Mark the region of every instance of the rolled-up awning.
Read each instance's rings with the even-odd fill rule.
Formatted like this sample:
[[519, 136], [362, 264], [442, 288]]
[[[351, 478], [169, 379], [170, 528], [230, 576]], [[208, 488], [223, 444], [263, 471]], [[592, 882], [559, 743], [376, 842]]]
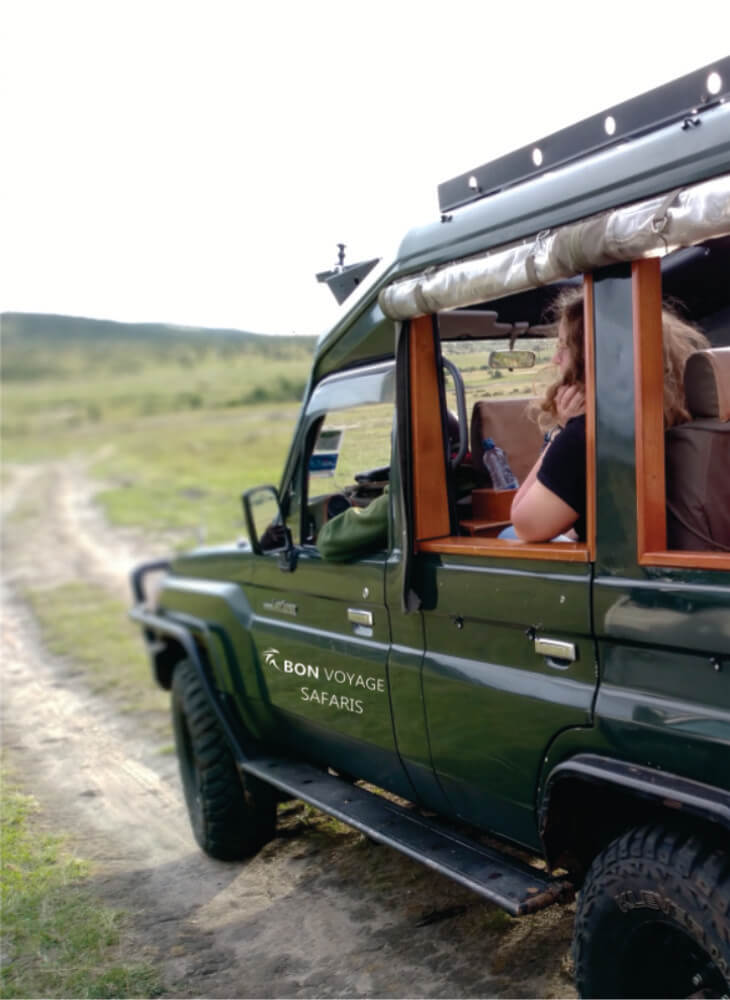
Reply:
[[723, 175], [702, 183], [673, 191], [649, 200], [618, 208], [555, 230], [539, 233], [534, 239], [424, 272], [395, 282], [381, 291], [378, 302], [385, 315], [397, 321], [443, 310], [464, 307], [499, 298], [615, 263], [660, 255], [713, 238], [730, 234], [730, 175]]

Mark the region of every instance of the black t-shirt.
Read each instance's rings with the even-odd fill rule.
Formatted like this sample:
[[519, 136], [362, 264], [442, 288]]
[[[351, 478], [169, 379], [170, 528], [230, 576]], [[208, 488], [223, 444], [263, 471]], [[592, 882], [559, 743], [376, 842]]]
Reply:
[[540, 482], [579, 514], [574, 527], [580, 541], [586, 540], [586, 443], [585, 414], [570, 419], [548, 448], [537, 476]]

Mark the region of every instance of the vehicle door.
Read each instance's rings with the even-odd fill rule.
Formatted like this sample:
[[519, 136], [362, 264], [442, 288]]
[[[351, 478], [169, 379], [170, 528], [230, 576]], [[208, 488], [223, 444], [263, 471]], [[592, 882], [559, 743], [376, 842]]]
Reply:
[[[476, 534], [467, 535], [456, 496], [448, 497], [453, 484], [444, 449], [445, 407], [439, 327], [436, 317], [422, 317], [409, 322], [409, 408], [411, 423], [410, 503], [412, 510], [412, 553], [404, 563], [404, 598], [419, 603], [423, 637], [422, 691], [433, 767], [437, 780], [454, 811], [464, 819], [536, 846], [535, 795], [541, 763], [552, 740], [564, 729], [589, 725], [597, 679], [590, 611], [591, 545], [567, 542], [528, 544], [496, 539], [498, 525], [480, 524]], [[592, 494], [593, 471], [589, 463], [589, 540], [593, 533]], [[591, 386], [587, 420], [589, 446], [592, 450], [593, 407]], [[396, 715], [394, 722], [397, 735], [405, 721]]]
[[381, 549], [344, 562], [323, 560], [315, 544], [321, 524], [348, 506], [365, 506], [384, 491], [389, 473], [394, 411], [394, 363], [389, 362], [334, 375], [320, 382], [309, 399], [295, 444], [298, 451], [294, 475], [282, 498], [286, 520], [298, 549], [294, 568], [282, 567], [278, 554], [262, 555], [255, 570], [253, 637], [277, 734], [295, 749], [338, 769], [396, 789], [404, 788], [406, 780], [396, 758], [386, 674], [390, 637], [389, 621], [384, 598], [384, 570], [389, 542], [384, 537]]

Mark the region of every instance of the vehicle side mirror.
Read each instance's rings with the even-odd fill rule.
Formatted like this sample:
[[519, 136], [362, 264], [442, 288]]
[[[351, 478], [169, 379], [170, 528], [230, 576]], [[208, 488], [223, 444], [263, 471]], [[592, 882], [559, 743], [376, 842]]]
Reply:
[[290, 571], [295, 568], [297, 552], [292, 540], [291, 533], [284, 520], [281, 510], [278, 492], [274, 486], [264, 485], [245, 491], [242, 495], [242, 503], [246, 525], [253, 552], [259, 554], [279, 552], [279, 564], [283, 570]]

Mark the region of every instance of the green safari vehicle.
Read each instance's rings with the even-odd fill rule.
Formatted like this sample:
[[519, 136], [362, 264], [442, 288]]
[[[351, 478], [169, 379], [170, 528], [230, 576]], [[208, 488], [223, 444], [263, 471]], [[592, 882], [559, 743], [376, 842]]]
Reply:
[[[730, 996], [730, 61], [729, 57], [439, 186], [441, 216], [407, 233], [394, 259], [360, 269], [337, 268], [338, 291], [351, 281], [335, 326], [320, 338], [280, 484], [249, 489], [242, 496], [249, 539], [197, 550], [134, 570], [132, 616], [141, 626], [158, 684], [169, 691], [183, 787], [196, 840], [213, 857], [233, 860], [252, 854], [275, 835], [276, 806], [283, 796], [301, 799], [447, 875], [518, 917], [577, 897], [574, 948], [577, 988], [589, 997]], [[548, 309], [559, 291], [582, 287], [585, 336], [586, 526], [584, 539], [529, 543], [500, 536], [509, 522], [509, 491], [495, 489], [483, 464], [482, 443], [493, 437], [521, 481], [540, 453], [544, 436], [528, 411], [556, 345]], [[672, 298], [711, 343], [687, 361], [684, 384], [690, 419], [667, 431], [663, 421], [662, 302]], [[338, 512], [382, 508], [382, 534], [335, 559], [321, 556], [317, 537]]]

